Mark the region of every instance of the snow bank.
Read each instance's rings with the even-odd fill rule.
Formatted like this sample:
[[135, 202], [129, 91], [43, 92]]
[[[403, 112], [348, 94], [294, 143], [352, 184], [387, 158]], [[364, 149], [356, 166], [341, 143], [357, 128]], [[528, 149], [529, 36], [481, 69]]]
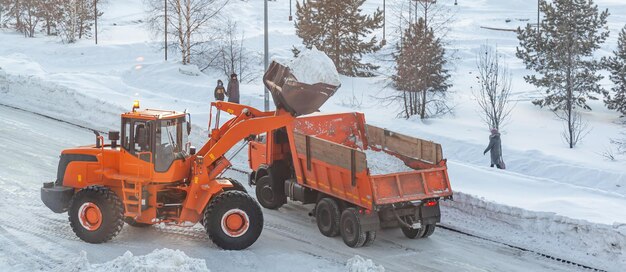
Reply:
[[358, 255], [355, 255], [355, 256], [349, 259], [346, 265], [346, 271], [349, 272], [384, 272], [385, 268], [381, 265], [377, 265], [370, 259], [365, 259]]
[[619, 271], [626, 266], [626, 225], [622, 224], [605, 225], [592, 223], [582, 220], [578, 220], [546, 212], [535, 212], [515, 207], [498, 204], [470, 195], [455, 191], [454, 201], [442, 201], [442, 224], [446, 226], [483, 237], [547, 254], [556, 257], [611, 271]]
[[392, 155], [388, 154], [383, 151], [377, 151], [370, 149], [364, 150], [364, 152], [366, 155], [367, 164], [370, 171], [370, 174], [375, 175], [414, 171], [415, 170], [405, 165], [403, 161], [396, 157]]
[[290, 68], [291, 72], [299, 82], [309, 84], [324, 83], [336, 86], [340, 86], [341, 82], [336, 67], [332, 60], [324, 53], [314, 47], [310, 50], [306, 49], [300, 53], [299, 57], [287, 63], [281, 63]]
[[106, 101], [106, 97], [99, 98], [89, 97], [78, 90], [68, 88], [59, 84], [41, 79], [41, 78], [33, 76], [19, 76], [0, 73], [0, 81], [5, 86], [0, 88], [0, 103], [57, 118], [95, 129], [106, 131], [111, 128], [119, 128], [119, 113], [129, 110], [116, 106], [112, 105]]
[[172, 272], [187, 271], [191, 272], [200, 271], [210, 271], [207, 267], [205, 260], [188, 257], [185, 253], [179, 250], [165, 249], [156, 249], [153, 252], [143, 256], [134, 256], [129, 250], [123, 255], [103, 264], [90, 264], [87, 258], [87, 254], [82, 250], [79, 257], [60, 267], [55, 270], [59, 272], [114, 272], [138, 272], [142, 271], [159, 272]]
[[0, 55], [0, 69], [4, 69], [7, 74], [14, 75], [23, 75], [44, 76], [46, 73], [43, 68], [39, 63], [33, 61], [27, 56], [23, 54], [19, 53], [14, 53], [4, 57]]

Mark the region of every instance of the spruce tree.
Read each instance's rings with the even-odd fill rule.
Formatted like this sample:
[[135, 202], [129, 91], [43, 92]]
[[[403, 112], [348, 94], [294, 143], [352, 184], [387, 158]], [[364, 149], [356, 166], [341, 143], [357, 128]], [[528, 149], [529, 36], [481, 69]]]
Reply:
[[554, 0], [549, 4], [545, 1], [541, 1], [540, 8], [544, 15], [544, 19], [540, 25], [539, 34], [535, 26], [528, 25], [523, 29], [518, 29], [518, 38], [521, 44], [517, 49], [517, 56], [523, 61], [527, 68], [533, 70], [536, 74], [524, 76], [527, 82], [545, 91], [545, 97], [532, 102], [536, 105], [552, 109], [559, 117], [567, 122], [566, 130], [566, 138], [571, 149], [575, 145], [576, 133], [576, 122], [581, 120], [576, 116], [575, 108], [579, 107], [584, 109], [591, 110], [586, 101], [598, 99], [596, 95], [604, 92], [602, 88], [598, 83], [603, 77], [597, 73], [601, 63], [593, 59], [593, 54], [608, 37], [607, 22], [608, 10], [600, 12], [592, 0]]
[[383, 20], [382, 11], [378, 10], [371, 15], [363, 15], [361, 7], [366, 0], [345, 0], [341, 1], [329, 0], [305, 0], [301, 3], [296, 2], [296, 34], [303, 39], [303, 44], [308, 48], [315, 46], [319, 50], [324, 52], [333, 60], [340, 74], [351, 76], [371, 76], [378, 67], [370, 63], [361, 63], [362, 55], [378, 51], [381, 48], [375, 36], [366, 41], [364, 39], [376, 29], [381, 28]]
[[449, 109], [446, 104], [446, 93], [451, 84], [447, 83], [450, 76], [448, 70], [444, 68], [447, 62], [445, 55], [445, 50], [440, 39], [436, 38], [432, 29], [427, 29], [423, 19], [420, 18], [416, 23], [412, 24], [405, 30], [400, 43], [396, 45], [397, 51], [394, 55], [396, 62], [396, 75], [392, 77], [395, 87], [403, 93], [399, 98], [403, 107], [403, 111], [402, 115], [406, 118], [415, 115], [419, 115], [422, 120], [429, 116], [447, 112]]
[[605, 65], [607, 69], [611, 73], [610, 78], [614, 85], [612, 89], [614, 95], [610, 95], [607, 91], [605, 95], [605, 102], [608, 108], [620, 112], [622, 116], [626, 116], [626, 25], [620, 33], [618, 41], [618, 47], [616, 51], [614, 51], [614, 56], [605, 59]]

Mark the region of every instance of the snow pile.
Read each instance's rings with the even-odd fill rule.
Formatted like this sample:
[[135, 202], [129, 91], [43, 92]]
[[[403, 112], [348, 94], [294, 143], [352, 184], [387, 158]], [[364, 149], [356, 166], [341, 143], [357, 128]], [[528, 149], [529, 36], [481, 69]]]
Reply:
[[403, 161], [396, 157], [392, 155], [388, 154], [383, 151], [377, 151], [370, 149], [368, 149], [363, 151], [366, 155], [367, 165], [370, 171], [370, 175], [377, 175], [394, 173], [415, 171], [415, 170], [405, 165]]
[[308, 84], [324, 83], [336, 86], [340, 86], [341, 82], [336, 67], [332, 60], [324, 53], [313, 47], [311, 50], [306, 49], [296, 58], [290, 62], [282, 65], [289, 67], [292, 73], [296, 78], [300, 82]]
[[619, 271], [626, 266], [626, 236], [624, 232], [625, 228], [624, 224], [614, 224], [610, 225], [591, 223], [584, 220], [577, 220], [547, 212], [536, 212], [495, 203], [467, 194], [455, 191], [454, 200], [441, 202], [442, 216], [442, 224], [462, 231], [505, 243], [530, 249], [540, 253], [545, 253], [555, 257], [571, 260], [591, 266], [612, 271]]
[[358, 255], [355, 255], [355, 256], [349, 259], [346, 265], [346, 271], [349, 272], [384, 272], [385, 268], [381, 265], [376, 265], [371, 259], [367, 259], [367, 260]]
[[82, 251], [80, 257], [56, 269], [56, 271], [97, 272], [138, 272], [142, 271], [169, 272], [190, 271], [188, 272], [201, 271], [211, 271], [207, 268], [205, 260], [188, 257], [185, 253], [179, 250], [165, 249], [157, 249], [150, 253], [144, 256], [134, 256], [129, 250], [123, 255], [108, 262], [101, 264], [90, 264], [84, 251]]

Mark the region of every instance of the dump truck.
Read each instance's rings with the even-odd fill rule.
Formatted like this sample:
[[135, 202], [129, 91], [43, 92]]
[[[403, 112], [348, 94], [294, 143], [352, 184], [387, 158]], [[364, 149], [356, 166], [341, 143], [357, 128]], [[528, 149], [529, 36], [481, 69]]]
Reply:
[[[430, 237], [440, 219], [439, 201], [453, 198], [453, 194], [447, 172], [447, 168], [440, 144], [412, 137], [367, 124], [364, 115], [356, 112], [323, 114], [310, 111], [306, 106], [287, 109], [297, 117], [291, 125], [279, 128], [269, 129], [249, 142], [249, 165], [252, 170], [249, 177], [249, 185], [255, 185], [256, 198], [262, 206], [269, 209], [279, 209], [288, 199], [306, 204], [315, 204], [313, 211], [319, 230], [323, 235], [330, 237], [341, 235], [345, 244], [351, 247], [367, 246], [374, 242], [377, 230], [384, 228], [400, 228], [406, 237], [413, 239]], [[274, 71], [267, 74], [264, 79], [272, 94], [284, 99], [286, 93], [305, 91], [306, 87], [298, 87], [272, 84], [290, 76], [288, 69], [275, 67]], [[407, 167], [407, 171], [378, 173], [372, 173], [371, 169], [378, 161], [368, 159], [367, 154], [378, 155], [396, 160]], [[287, 101], [286, 105], [296, 105]], [[315, 103], [314, 108], [320, 103]]]

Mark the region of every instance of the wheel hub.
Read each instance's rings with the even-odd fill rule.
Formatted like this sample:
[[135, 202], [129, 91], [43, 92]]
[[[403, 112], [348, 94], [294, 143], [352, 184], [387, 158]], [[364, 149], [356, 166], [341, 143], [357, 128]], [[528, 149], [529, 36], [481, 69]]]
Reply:
[[222, 216], [221, 222], [221, 226], [224, 233], [231, 237], [239, 237], [245, 234], [249, 228], [249, 218], [246, 212], [239, 209], [231, 209]]
[[86, 202], [80, 206], [78, 213], [79, 221], [82, 226], [83, 227], [88, 230], [93, 231], [97, 230], [100, 226], [102, 222], [102, 212], [98, 206], [91, 202]]
[[264, 186], [262, 190], [262, 194], [263, 198], [267, 201], [272, 201], [273, 199], [273, 192], [270, 186]]

